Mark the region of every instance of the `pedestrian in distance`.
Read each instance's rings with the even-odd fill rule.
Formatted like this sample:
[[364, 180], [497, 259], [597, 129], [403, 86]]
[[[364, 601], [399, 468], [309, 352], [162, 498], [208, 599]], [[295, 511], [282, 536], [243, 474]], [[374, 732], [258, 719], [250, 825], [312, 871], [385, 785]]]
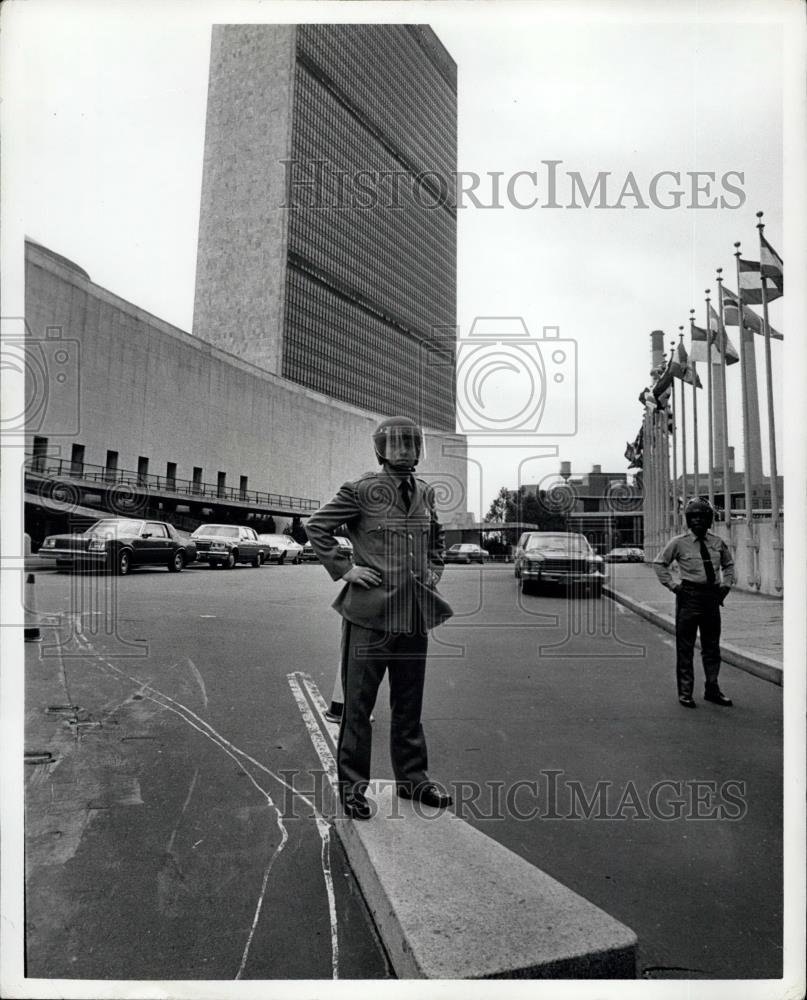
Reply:
[[[444, 532], [437, 515], [433, 488], [413, 473], [425, 450], [422, 429], [410, 418], [399, 416], [381, 420], [372, 437], [380, 469], [343, 484], [335, 497], [309, 518], [306, 529], [311, 544], [332, 579], [346, 584], [332, 605], [342, 615], [341, 669], [344, 704], [341, 718], [337, 750], [339, 794], [346, 816], [366, 820], [372, 813], [365, 793], [370, 779], [372, 730], [371, 714], [384, 673], [388, 671], [390, 692], [390, 751], [398, 795], [440, 808], [450, 805], [453, 799], [428, 778], [427, 749], [421, 719], [429, 630], [451, 616], [452, 610], [435, 588], [444, 570]], [[353, 557], [339, 553], [335, 533], [344, 527], [353, 545]]]
[[[718, 679], [721, 662], [720, 648], [721, 616], [720, 608], [734, 583], [734, 563], [728, 546], [718, 535], [710, 531], [715, 511], [706, 499], [698, 497], [690, 500], [685, 507], [685, 518], [689, 530], [670, 540], [653, 564], [659, 581], [676, 595], [676, 671], [679, 703], [686, 708], [697, 707], [693, 698], [694, 676], [693, 659], [696, 636], [700, 631], [701, 655], [705, 677], [704, 700], [727, 708], [733, 702], [720, 690]], [[677, 564], [680, 581], [676, 583], [670, 568], [673, 563]]]

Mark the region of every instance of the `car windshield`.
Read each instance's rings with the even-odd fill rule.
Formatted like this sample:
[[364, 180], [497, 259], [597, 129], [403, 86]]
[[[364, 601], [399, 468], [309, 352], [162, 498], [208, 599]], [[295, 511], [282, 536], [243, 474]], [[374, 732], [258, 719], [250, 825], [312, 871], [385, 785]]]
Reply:
[[285, 544], [288, 540], [281, 535], [273, 534], [263, 534], [259, 536], [259, 541], [271, 544]]
[[132, 519], [101, 519], [85, 531], [86, 535], [117, 533], [139, 533], [142, 523], [141, 521]]
[[529, 537], [525, 546], [525, 551], [539, 551], [581, 554], [589, 555], [591, 551], [589, 543], [583, 536], [573, 535], [548, 535], [534, 535]]
[[207, 526], [201, 526], [194, 531], [192, 537], [206, 536], [219, 537], [238, 538], [239, 534], [239, 530], [237, 526], [211, 525]]
[[458, 543], [451, 546], [449, 551], [472, 551], [476, 549], [476, 546], [467, 543], [461, 544]]

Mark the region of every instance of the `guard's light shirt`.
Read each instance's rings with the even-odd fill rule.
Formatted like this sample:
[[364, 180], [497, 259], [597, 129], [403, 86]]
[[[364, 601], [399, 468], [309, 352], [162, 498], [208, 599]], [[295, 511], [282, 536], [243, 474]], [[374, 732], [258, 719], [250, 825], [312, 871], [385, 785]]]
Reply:
[[[691, 530], [673, 538], [665, 547], [655, 560], [653, 566], [660, 582], [671, 591], [676, 584], [670, 569], [671, 563], [676, 562], [681, 580], [704, 585], [708, 582], [701, 551], [700, 543], [696, 535]], [[725, 586], [733, 586], [735, 581], [733, 560], [729, 548], [720, 536], [707, 531], [704, 539], [712, 564], [715, 569], [715, 580]]]

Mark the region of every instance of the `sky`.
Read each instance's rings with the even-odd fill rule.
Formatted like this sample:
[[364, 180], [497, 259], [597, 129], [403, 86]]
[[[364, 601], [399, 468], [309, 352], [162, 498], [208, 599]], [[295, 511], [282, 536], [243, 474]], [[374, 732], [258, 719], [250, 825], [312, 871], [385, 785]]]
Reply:
[[[695, 307], [698, 325], [705, 325], [705, 288], [716, 289], [715, 268], [723, 266], [728, 286], [736, 286], [733, 242], [741, 240], [744, 257], [759, 258], [755, 212], [764, 210], [767, 238], [782, 255], [791, 236], [783, 229], [784, 118], [798, 111], [789, 63], [797, 3], [553, 4], [549, 3], [333, 5], [225, 3], [58, 4], [35, 2], [4, 4], [5, 27], [24, 35], [23, 86], [10, 110], [19, 146], [19, 231], [82, 265], [96, 283], [185, 330], [191, 331], [211, 23], [228, 21], [361, 19], [412, 20], [431, 24], [458, 65], [458, 171], [479, 176], [478, 202], [464, 196], [458, 212], [458, 317], [460, 345], [468, 344], [477, 317], [516, 317], [532, 339], [542, 339], [543, 327], [557, 327], [563, 354], [563, 393], [554, 384], [556, 349], [526, 347], [528, 362], [542, 353], [546, 410], [537, 434], [470, 434], [469, 506], [482, 514], [499, 487], [552, 478], [565, 458], [579, 474], [598, 464], [606, 471], [626, 472], [625, 447], [642, 423], [638, 393], [649, 382], [651, 329], [663, 329], [670, 344]], [[482, 387], [483, 429], [504, 426], [526, 399], [531, 372], [494, 369]], [[728, 371], [730, 440], [742, 465], [739, 373]], [[772, 344], [780, 457], [785, 343]], [[605, 171], [606, 197], [573, 208], [571, 173], [589, 190]], [[764, 469], [768, 460], [763, 339], [757, 338]], [[785, 333], [787, 298], [771, 305], [771, 322]], [[548, 161], [556, 161], [557, 207], [548, 207]], [[714, 173], [712, 187], [693, 195], [691, 173]], [[668, 173], [659, 178], [655, 203], [650, 194], [654, 176], [667, 171], [681, 175], [679, 206], [670, 192], [680, 187]], [[501, 176], [498, 208], [491, 189], [493, 173]], [[629, 176], [635, 179], [634, 195], [619, 196]], [[462, 377], [459, 395], [470, 390]]]

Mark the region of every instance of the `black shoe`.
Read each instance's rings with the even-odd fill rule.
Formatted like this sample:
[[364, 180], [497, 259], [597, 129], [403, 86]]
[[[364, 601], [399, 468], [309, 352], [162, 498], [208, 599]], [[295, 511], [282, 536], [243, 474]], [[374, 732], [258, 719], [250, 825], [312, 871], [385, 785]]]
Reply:
[[678, 700], [680, 705], [686, 708], [693, 709], [697, 707], [695, 702], [691, 696], [684, 695], [680, 695]]
[[346, 797], [343, 803], [344, 812], [347, 817], [356, 820], [365, 820], [370, 818], [372, 814], [370, 805], [364, 795], [356, 793]]
[[719, 688], [715, 688], [711, 689], [707, 688], [704, 693], [704, 700], [724, 707], [730, 707], [733, 705], [733, 701], [721, 692]]
[[411, 785], [398, 785], [397, 792], [399, 797], [414, 800], [436, 808], [445, 808], [453, 804], [453, 800], [450, 795], [442, 791], [434, 783], [424, 783], [412, 790]]
[[333, 711], [332, 709], [328, 709], [324, 714], [324, 718], [329, 722], [337, 724], [341, 723], [341, 708], [338, 713]]

